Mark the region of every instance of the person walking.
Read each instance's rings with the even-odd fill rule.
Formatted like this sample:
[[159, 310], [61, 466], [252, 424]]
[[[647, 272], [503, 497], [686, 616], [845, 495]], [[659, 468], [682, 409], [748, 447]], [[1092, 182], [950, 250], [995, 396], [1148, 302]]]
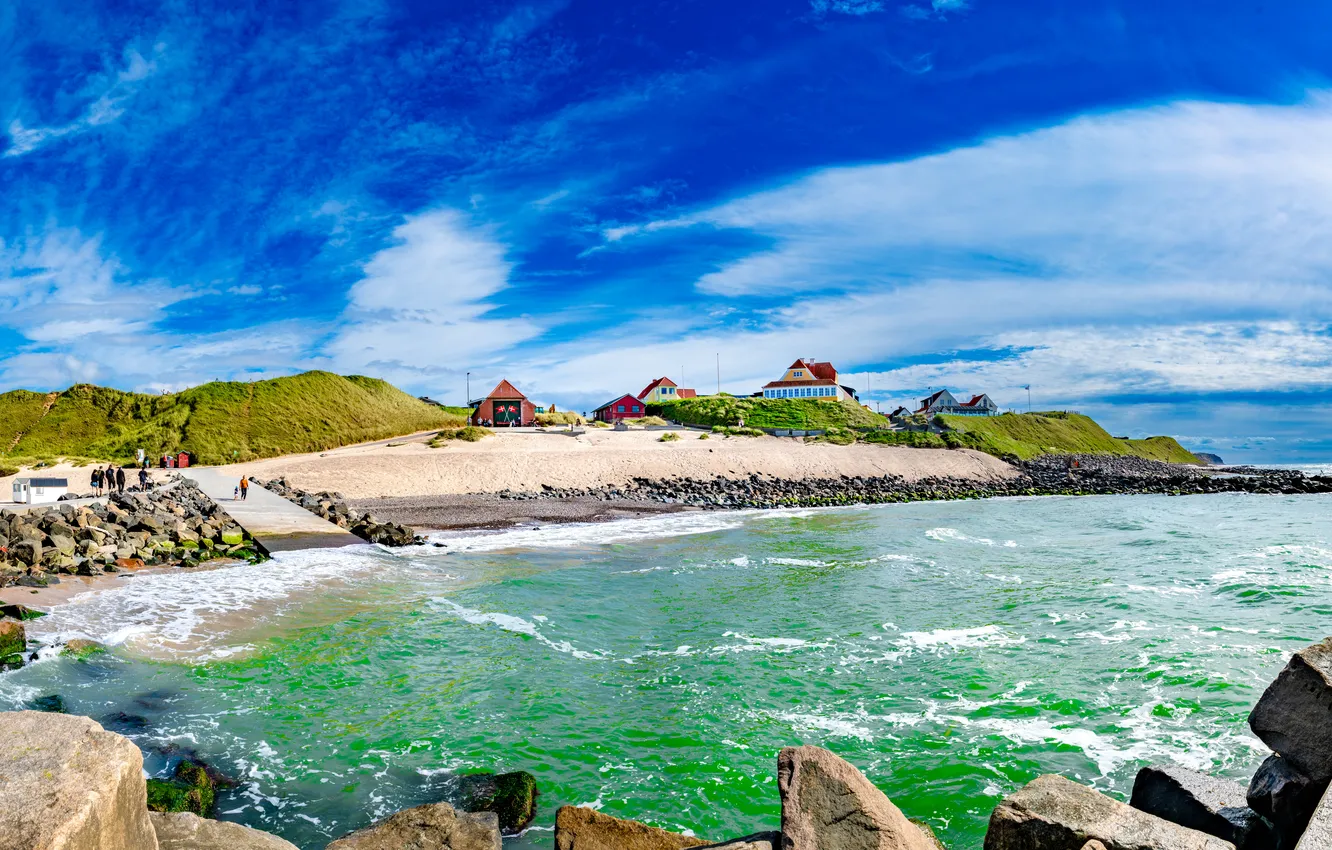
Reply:
[[126, 482], [126, 478], [123, 467], [116, 467], [116, 485], [118, 492], [123, 494], [125, 492]]
[[95, 468], [91, 474], [90, 484], [94, 490], [95, 495], [100, 497], [102, 484], [102, 471], [100, 467], [99, 468]]
[[144, 467], [140, 469], [138, 474], [140, 490], [145, 493], [148, 490], [149, 474], [146, 467], [146, 462]]
[[239, 482], [241, 497], [241, 501], [246, 501], [247, 497], [249, 485], [249, 481], [247, 477], [243, 476]]

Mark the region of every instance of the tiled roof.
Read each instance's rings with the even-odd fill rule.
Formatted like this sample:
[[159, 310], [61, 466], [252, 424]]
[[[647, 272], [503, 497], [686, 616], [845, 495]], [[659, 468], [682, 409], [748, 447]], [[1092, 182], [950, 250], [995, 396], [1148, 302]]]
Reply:
[[678, 386], [667, 377], [661, 377], [652, 382], [642, 391], [636, 396], [640, 399], [644, 398], [660, 385]]
[[512, 399], [516, 398], [526, 400], [526, 396], [516, 389], [507, 379], [502, 379], [496, 386], [485, 398], [493, 398]]
[[637, 403], [641, 403], [641, 399], [630, 394], [625, 394], [611, 400], [604, 404], [594, 408], [594, 412], [602, 410], [627, 400]]
[[679, 388], [676, 394], [678, 398], [693, 398], [697, 397], [697, 392], [693, 389]]

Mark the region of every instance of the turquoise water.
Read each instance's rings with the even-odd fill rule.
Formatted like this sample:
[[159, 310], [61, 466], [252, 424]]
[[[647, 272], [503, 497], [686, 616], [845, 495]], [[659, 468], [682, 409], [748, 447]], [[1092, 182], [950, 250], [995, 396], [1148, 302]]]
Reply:
[[1332, 632], [1332, 499], [1231, 495], [1018, 499], [780, 513], [694, 514], [616, 524], [451, 538], [449, 547], [390, 554], [371, 549], [291, 555], [269, 564], [129, 578], [114, 590], [77, 600], [32, 625], [40, 635], [84, 635], [116, 643], [114, 653], [90, 664], [52, 658], [0, 678], [0, 705], [58, 692], [75, 712], [117, 720], [149, 753], [150, 771], [168, 764], [154, 749], [170, 744], [195, 749], [245, 783], [224, 800], [225, 817], [271, 830], [308, 849], [397, 809], [448, 794], [448, 775], [459, 770], [530, 770], [542, 790], [539, 826], [506, 847], [550, 847], [553, 811], [564, 803], [597, 805], [607, 812], [719, 839], [778, 825], [775, 754], [782, 745], [824, 744], [859, 766], [911, 816], [928, 819], [953, 849], [979, 847], [989, 812], [1002, 796], [1042, 772], [1060, 772], [1124, 796], [1139, 766], [1161, 759], [1244, 778], [1265, 754], [1243, 722], [1249, 708], [1292, 651]]

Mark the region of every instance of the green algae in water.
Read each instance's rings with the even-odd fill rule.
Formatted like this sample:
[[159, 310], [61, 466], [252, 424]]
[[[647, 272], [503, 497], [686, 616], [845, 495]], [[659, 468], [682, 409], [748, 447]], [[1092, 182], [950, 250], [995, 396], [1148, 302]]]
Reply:
[[[504, 538], [530, 547], [506, 552], [479, 541], [471, 552], [323, 552], [246, 568], [255, 573], [195, 572], [169, 597], [139, 577], [116, 604], [161, 614], [135, 621], [177, 639], [187, 628], [207, 638], [193, 656], [176, 661], [136, 659], [131, 642], [102, 676], [72, 664], [38, 664], [3, 677], [0, 693], [64, 693], [71, 711], [99, 717], [116, 708], [148, 717], [148, 729], [133, 734], [159, 773], [152, 747], [183, 741], [248, 785], [219, 793], [219, 811], [312, 849], [396, 809], [457, 795], [460, 773], [528, 771], [542, 792], [535, 826], [548, 829], [560, 804], [598, 804], [606, 812], [719, 839], [778, 826], [775, 758], [782, 745], [822, 744], [857, 765], [911, 817], [922, 819], [952, 848], [979, 848], [990, 810], [1001, 797], [1043, 772], [1060, 772], [1123, 798], [1142, 764], [1167, 759], [1241, 780], [1266, 754], [1244, 725], [1249, 708], [1296, 648], [1322, 637], [1332, 614], [1332, 559], [1323, 498], [1226, 495], [1179, 499], [1161, 497], [1007, 500], [734, 516], [711, 514], [663, 521], [712, 524], [709, 533], [619, 541], [606, 525], [583, 533], [551, 528]], [[44, 617], [42, 628], [86, 628], [95, 606]], [[549, 847], [550, 833], [532, 830], [506, 848]], [[246, 611], [244, 627], [224, 618], [229, 605]], [[147, 709], [138, 704], [146, 693], [170, 694]], [[264, 579], [243, 596], [241, 574]]]

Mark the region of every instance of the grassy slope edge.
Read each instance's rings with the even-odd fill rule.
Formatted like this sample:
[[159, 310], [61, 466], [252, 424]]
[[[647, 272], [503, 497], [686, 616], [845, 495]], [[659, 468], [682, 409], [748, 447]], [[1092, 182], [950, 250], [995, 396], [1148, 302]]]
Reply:
[[975, 417], [948, 415], [939, 417], [950, 429], [966, 437], [966, 442], [981, 450], [994, 455], [1014, 455], [1025, 460], [1044, 454], [1080, 453], [1131, 456], [1176, 463], [1200, 463], [1199, 459], [1181, 446], [1173, 438], [1161, 436], [1138, 440], [1115, 438], [1088, 416], [1074, 413], [1007, 413], [992, 417]]
[[[1169, 436], [1132, 440], [1115, 438], [1089, 417], [1077, 413], [1008, 413], [993, 417], [940, 416], [953, 434], [936, 435], [919, 432], [880, 432], [867, 435], [870, 442], [917, 447], [970, 447], [998, 456], [1015, 456], [1026, 460], [1044, 454], [1066, 454], [1079, 453], [1130, 456], [1179, 463], [1199, 463], [1198, 459]], [[820, 430], [843, 428], [878, 428], [885, 424], [884, 418], [852, 402], [837, 403], [813, 399], [770, 399], [724, 396], [698, 397], [649, 406], [649, 411], [684, 424], [704, 426], [733, 425], [741, 418], [748, 427]]]
[[62, 393], [46, 416], [40, 415], [47, 396], [20, 390], [0, 395], [0, 457], [82, 457], [126, 461], [141, 447], [152, 457], [168, 451], [191, 451], [201, 463], [216, 463], [322, 450], [424, 430], [461, 425], [464, 419], [456, 413], [427, 405], [381, 380], [357, 376], [346, 377], [324, 372], [311, 372], [258, 382], [212, 382], [171, 395], [155, 396], [79, 384]]
[[659, 412], [662, 417], [686, 424], [703, 426], [734, 425], [742, 418], [746, 427], [815, 430], [836, 427], [877, 427], [885, 423], [883, 418], [852, 402], [823, 401], [812, 399], [772, 399], [724, 396], [698, 397], [649, 406], [649, 413]]

